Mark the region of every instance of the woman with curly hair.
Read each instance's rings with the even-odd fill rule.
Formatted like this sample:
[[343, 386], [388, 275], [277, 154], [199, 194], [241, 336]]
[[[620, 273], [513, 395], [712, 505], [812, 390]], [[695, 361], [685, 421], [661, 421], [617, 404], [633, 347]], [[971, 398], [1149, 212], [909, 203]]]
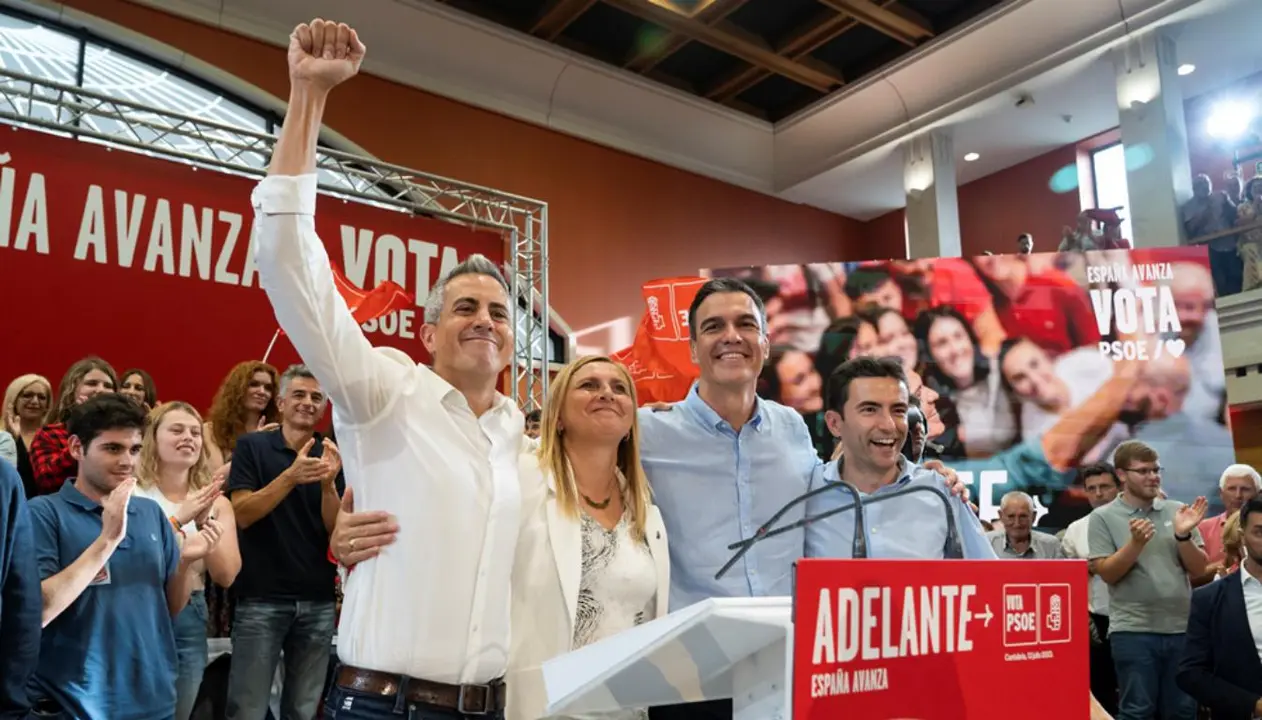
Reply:
[[70, 453], [68, 444], [69, 436], [65, 423], [72, 409], [97, 394], [116, 392], [117, 376], [113, 367], [99, 357], [89, 356], [73, 364], [64, 375], [59, 386], [57, 400], [51, 406], [43, 428], [34, 435], [29, 450], [30, 460], [34, 475], [34, 483], [38, 494], [50, 494], [58, 491], [66, 479], [74, 477], [78, 469], [78, 462]]
[[[216, 392], [202, 432], [207, 471], [225, 479], [230, 471], [228, 467], [238, 438], [247, 433], [268, 428], [278, 422], [279, 414], [275, 400], [279, 374], [271, 365], [258, 361], [244, 361], [233, 367]], [[229, 589], [212, 584], [207, 586], [205, 595], [210, 619], [208, 633], [209, 637], [231, 637], [234, 597]]]
[[204, 429], [210, 471], [214, 472], [230, 461], [237, 439], [243, 434], [263, 429], [277, 422], [279, 417], [275, 398], [278, 374], [275, 368], [266, 363], [258, 361], [244, 361], [234, 366], [216, 392]]

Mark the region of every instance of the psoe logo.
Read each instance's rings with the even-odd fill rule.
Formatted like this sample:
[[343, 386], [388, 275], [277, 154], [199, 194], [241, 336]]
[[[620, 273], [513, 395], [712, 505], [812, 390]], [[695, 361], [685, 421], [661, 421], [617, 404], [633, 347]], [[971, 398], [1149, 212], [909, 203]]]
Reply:
[[658, 298], [650, 296], [647, 301], [650, 320], [655, 330], [661, 330], [665, 328], [665, 321], [660, 309], [660, 302]]

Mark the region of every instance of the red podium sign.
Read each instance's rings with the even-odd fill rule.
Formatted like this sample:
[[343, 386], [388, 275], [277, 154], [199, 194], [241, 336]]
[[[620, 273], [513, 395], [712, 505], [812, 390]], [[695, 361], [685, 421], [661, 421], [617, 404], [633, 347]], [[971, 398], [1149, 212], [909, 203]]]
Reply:
[[794, 720], [970, 720], [1021, 707], [1020, 716], [1029, 720], [1074, 720], [1089, 717], [1087, 573], [1084, 561], [847, 560], [803, 559], [796, 566], [792, 704]]

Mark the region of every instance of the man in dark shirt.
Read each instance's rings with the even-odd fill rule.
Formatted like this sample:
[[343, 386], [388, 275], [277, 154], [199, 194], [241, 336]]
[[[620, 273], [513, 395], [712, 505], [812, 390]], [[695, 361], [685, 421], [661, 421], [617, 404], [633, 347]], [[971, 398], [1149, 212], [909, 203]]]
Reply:
[[31, 522], [19, 474], [13, 466], [0, 460], [0, 718], [25, 718], [31, 709], [26, 685], [38, 662], [42, 606], [39, 577], [36, 566]]
[[293, 365], [282, 374], [277, 402], [281, 415], [280, 429], [248, 434], [238, 440], [227, 485], [238, 525], [242, 567], [234, 586], [237, 598], [232, 637], [233, 653], [228, 692], [227, 720], [263, 720], [267, 712], [273, 677], [284, 649], [285, 670], [281, 714], [285, 718], [311, 718], [317, 715], [327, 673], [335, 622], [335, 567], [327, 561], [327, 550], [345, 484], [336, 447], [314, 431], [327, 409], [327, 399], [314, 376], [304, 365]]

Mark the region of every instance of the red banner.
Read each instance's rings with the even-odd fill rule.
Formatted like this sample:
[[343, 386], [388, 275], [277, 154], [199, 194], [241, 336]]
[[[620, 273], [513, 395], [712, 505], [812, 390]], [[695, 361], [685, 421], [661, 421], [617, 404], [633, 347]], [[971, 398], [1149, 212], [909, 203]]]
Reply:
[[[0, 149], [0, 284], [10, 301], [0, 351], [0, 384], [26, 371], [47, 375], [56, 384], [71, 363], [88, 354], [100, 354], [120, 372], [135, 365], [151, 372], [161, 400], [182, 399], [205, 408], [221, 379], [237, 361], [261, 358], [277, 328], [266, 294], [260, 289], [250, 240], [253, 221], [250, 194], [256, 180], [38, 132], [7, 128]], [[419, 361], [428, 359], [419, 337], [425, 299], [440, 273], [476, 251], [501, 264], [506, 245], [498, 234], [321, 195], [316, 222], [332, 261], [353, 285], [366, 291], [390, 280], [415, 296], [414, 305], [363, 325], [372, 344], [401, 348]], [[282, 336], [268, 361], [281, 368], [298, 359], [291, 345]]]
[[[839, 717], [872, 720], [973, 720], [1019, 706], [1019, 716], [1029, 720], [1072, 720], [1089, 716], [1087, 573], [1084, 561], [985, 561], [825, 560], [803, 559], [796, 565], [792, 703], [794, 720], [834, 720]], [[1030, 688], [1038, 688], [1037, 701], [1031, 701]]]
[[638, 400], [641, 405], [656, 402], [676, 402], [684, 399], [700, 371], [691, 358], [688, 311], [698, 290], [708, 280], [698, 277], [659, 278], [641, 286], [647, 309], [639, 326], [632, 346], [613, 354], [613, 358], [627, 366], [636, 386]]

